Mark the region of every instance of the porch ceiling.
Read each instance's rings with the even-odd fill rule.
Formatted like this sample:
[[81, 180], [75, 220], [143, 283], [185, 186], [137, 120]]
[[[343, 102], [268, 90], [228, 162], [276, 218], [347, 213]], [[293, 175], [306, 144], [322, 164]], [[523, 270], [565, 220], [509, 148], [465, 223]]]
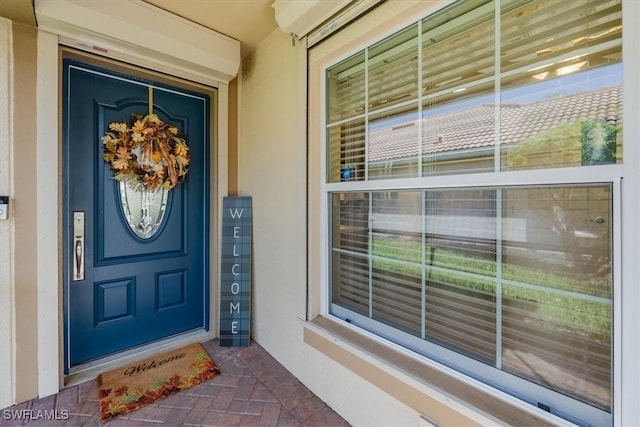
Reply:
[[34, 9], [32, 1], [18, 0], [0, 0], [0, 16], [10, 19], [14, 21], [34, 26], [36, 25]]

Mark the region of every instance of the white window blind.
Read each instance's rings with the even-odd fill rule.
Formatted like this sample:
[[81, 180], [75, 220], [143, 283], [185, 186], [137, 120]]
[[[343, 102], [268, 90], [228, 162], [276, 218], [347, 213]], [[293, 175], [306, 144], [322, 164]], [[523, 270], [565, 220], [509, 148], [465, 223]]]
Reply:
[[332, 244], [332, 301], [359, 314], [557, 391], [568, 394], [605, 410], [611, 409], [611, 321], [612, 317], [611, 234], [611, 189], [609, 184], [571, 186], [540, 186], [520, 188], [447, 189], [418, 191], [384, 191], [332, 194], [332, 205], [334, 222]]
[[[358, 180], [532, 169], [542, 169], [620, 163], [622, 159], [621, 24], [621, 4], [619, 0], [604, 1], [519, 1], [501, 2], [500, 53], [496, 59], [494, 3], [485, 1], [460, 2], [374, 45], [329, 69], [327, 76], [330, 142], [329, 182], [345, 180], [340, 172], [346, 168], [352, 172], [346, 180]], [[356, 143], [351, 129], [363, 127]], [[495, 93], [500, 93], [500, 103], [495, 103]]]

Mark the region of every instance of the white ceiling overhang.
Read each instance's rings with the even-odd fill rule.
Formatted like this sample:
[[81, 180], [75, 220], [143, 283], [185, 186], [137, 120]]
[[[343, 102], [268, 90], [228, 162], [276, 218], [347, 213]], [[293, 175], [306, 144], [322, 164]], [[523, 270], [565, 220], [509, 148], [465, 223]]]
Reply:
[[139, 0], [35, 0], [35, 10], [38, 28], [59, 35], [61, 43], [118, 59], [133, 61], [141, 65], [208, 84], [228, 82], [237, 76], [240, 63], [240, 45], [238, 41]]

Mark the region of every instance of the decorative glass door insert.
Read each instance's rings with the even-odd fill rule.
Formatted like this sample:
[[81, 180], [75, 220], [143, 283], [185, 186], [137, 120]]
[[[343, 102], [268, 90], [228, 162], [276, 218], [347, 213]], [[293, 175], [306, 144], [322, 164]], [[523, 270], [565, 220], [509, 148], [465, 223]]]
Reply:
[[120, 203], [124, 216], [131, 231], [138, 237], [142, 239], [149, 239], [156, 235], [163, 221], [168, 199], [168, 191], [162, 188], [152, 191], [137, 188], [128, 180], [119, 182]]

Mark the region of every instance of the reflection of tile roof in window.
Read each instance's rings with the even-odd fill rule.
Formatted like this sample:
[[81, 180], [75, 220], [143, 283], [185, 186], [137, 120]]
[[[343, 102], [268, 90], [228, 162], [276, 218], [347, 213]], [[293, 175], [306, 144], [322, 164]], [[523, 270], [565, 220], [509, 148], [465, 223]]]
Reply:
[[[622, 87], [612, 87], [572, 95], [553, 98], [526, 104], [502, 104], [501, 109], [501, 145], [515, 144], [561, 123], [570, 123], [582, 119], [594, 119], [617, 120], [622, 110]], [[490, 147], [494, 145], [494, 106], [485, 104], [426, 118], [422, 121], [424, 142], [423, 154], [429, 155]], [[417, 157], [419, 151], [418, 120], [403, 124], [375, 130], [370, 133], [368, 142], [369, 150], [368, 160], [372, 162]]]

